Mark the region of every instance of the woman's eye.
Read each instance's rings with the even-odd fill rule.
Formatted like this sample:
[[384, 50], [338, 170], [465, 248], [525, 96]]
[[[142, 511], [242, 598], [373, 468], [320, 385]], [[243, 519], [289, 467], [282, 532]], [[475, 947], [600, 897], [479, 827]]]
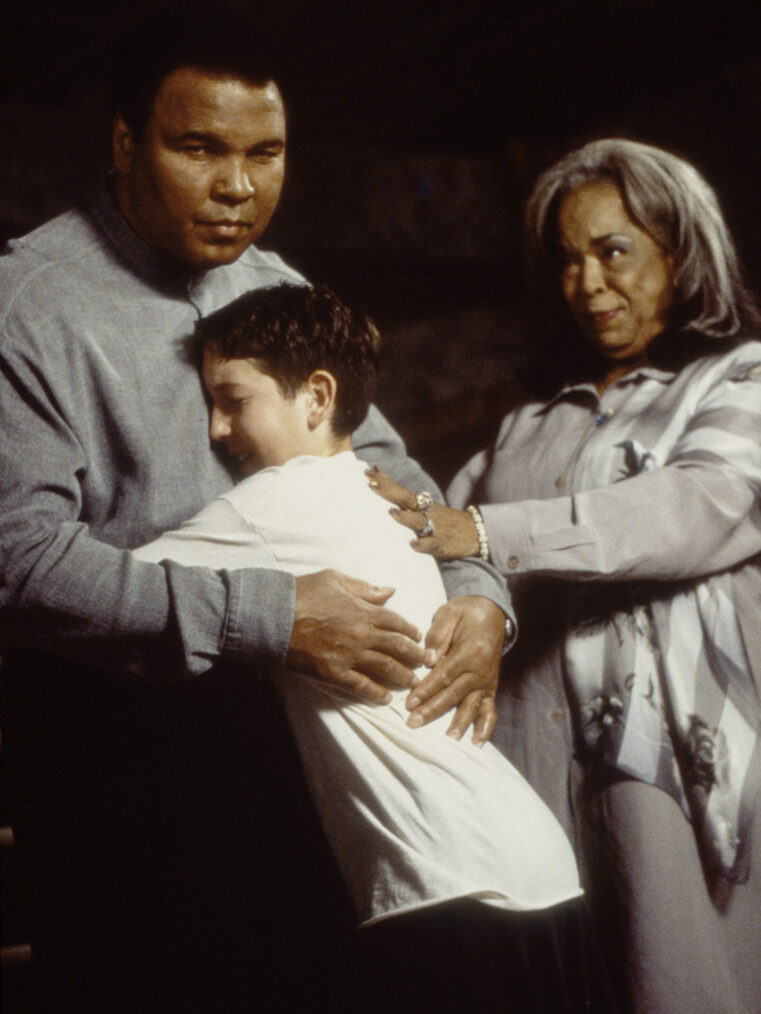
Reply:
[[557, 253], [557, 263], [560, 269], [564, 271], [568, 269], [572, 265], [573, 261], [570, 253], [565, 250], [561, 249]]
[[615, 245], [605, 248], [603, 251], [603, 258], [608, 261], [616, 261], [620, 259], [628, 252], [627, 249], [622, 246]]

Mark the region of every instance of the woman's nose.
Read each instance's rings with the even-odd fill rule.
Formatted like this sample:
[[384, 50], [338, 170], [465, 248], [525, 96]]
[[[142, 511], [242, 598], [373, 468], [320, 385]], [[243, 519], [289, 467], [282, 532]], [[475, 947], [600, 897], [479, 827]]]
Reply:
[[602, 291], [605, 287], [605, 278], [603, 270], [599, 260], [595, 257], [586, 257], [582, 263], [579, 275], [579, 286], [581, 291], [586, 295], [590, 295], [596, 292]]

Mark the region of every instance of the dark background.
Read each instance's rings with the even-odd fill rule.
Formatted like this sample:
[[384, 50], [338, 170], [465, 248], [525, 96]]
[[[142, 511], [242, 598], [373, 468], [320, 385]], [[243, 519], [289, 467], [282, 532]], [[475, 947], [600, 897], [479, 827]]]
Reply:
[[[670, 148], [694, 162], [717, 188], [755, 290], [761, 292], [761, 23], [758, 0], [717, 0], [709, 5], [679, 0], [336, 0], [242, 0], [228, 5], [289, 36], [295, 84], [289, 96], [290, 132], [289, 174], [281, 208], [263, 244], [278, 250], [311, 279], [328, 283], [348, 299], [360, 301], [375, 315], [386, 336], [386, 369], [377, 400], [406, 437], [411, 449], [441, 482], [493, 434], [499, 416], [516, 395], [515, 364], [526, 353], [521, 327], [520, 208], [536, 174], [567, 150], [596, 136], [623, 135]], [[157, 6], [156, 0], [3, 0], [0, 16], [0, 240], [20, 235], [85, 196], [109, 163], [109, 121], [107, 85], [111, 46], [126, 26]], [[25, 941], [26, 903], [23, 881], [4, 894], [7, 942]], [[156, 741], [169, 758], [163, 735], [177, 721], [158, 712]], [[28, 987], [7, 968], [6, 997]], [[241, 769], [236, 740], [224, 750], [231, 768]], [[212, 705], [191, 712], [218, 715], [220, 689], [213, 686]], [[170, 784], [197, 788], [184, 770]], [[207, 692], [202, 681], [194, 681], [190, 701]], [[71, 754], [81, 761], [84, 744], [72, 743]], [[297, 868], [300, 860], [282, 857], [286, 869]], [[255, 813], [255, 807], [237, 804], [234, 812]], [[12, 860], [3, 873], [14, 884]], [[224, 883], [234, 889], [236, 867]], [[61, 724], [54, 702], [47, 710]], [[220, 5], [209, 0], [209, 18]], [[251, 864], [246, 850], [240, 869]]]
[[[756, 2], [688, 3], [683, 0], [390, 0], [362, 3], [345, 0], [242, 0], [227, 5], [288, 36], [294, 73], [291, 94], [289, 175], [281, 208], [262, 245], [277, 249], [312, 280], [327, 282], [346, 298], [361, 302], [375, 315], [387, 338], [386, 370], [377, 399], [427, 466], [444, 481], [472, 450], [486, 442], [515, 391], [514, 365], [523, 352], [521, 333], [520, 207], [536, 174], [559, 155], [590, 138], [615, 134], [655, 143], [681, 153], [700, 168], [717, 189], [756, 290], [761, 289], [761, 125], [761, 16]], [[158, 4], [147, 0], [126, 4], [78, 0], [68, 2], [5, 0], [0, 61], [0, 238], [21, 234], [84, 196], [109, 160], [107, 83], [110, 47], [125, 27]]]

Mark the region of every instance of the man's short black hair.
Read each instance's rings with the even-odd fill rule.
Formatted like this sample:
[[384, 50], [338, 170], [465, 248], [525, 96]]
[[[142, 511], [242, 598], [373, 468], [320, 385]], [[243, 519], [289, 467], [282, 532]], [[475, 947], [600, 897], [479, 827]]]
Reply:
[[367, 314], [352, 310], [326, 287], [285, 284], [251, 291], [199, 322], [195, 331], [201, 346], [210, 345], [224, 359], [254, 359], [261, 370], [273, 377], [287, 396], [294, 396], [315, 370], [323, 369], [332, 373], [337, 382], [336, 405], [332, 421], [333, 432], [338, 436], [351, 434], [365, 418], [373, 395], [380, 362], [381, 339], [377, 327]]
[[137, 139], [142, 136], [157, 94], [164, 80], [175, 70], [191, 67], [212, 74], [240, 79], [258, 87], [273, 81], [280, 86], [285, 72], [276, 41], [248, 20], [231, 12], [215, 10], [208, 2], [203, 8], [184, 5], [172, 7], [144, 19], [122, 38], [115, 54], [111, 86], [112, 112], [120, 114]]

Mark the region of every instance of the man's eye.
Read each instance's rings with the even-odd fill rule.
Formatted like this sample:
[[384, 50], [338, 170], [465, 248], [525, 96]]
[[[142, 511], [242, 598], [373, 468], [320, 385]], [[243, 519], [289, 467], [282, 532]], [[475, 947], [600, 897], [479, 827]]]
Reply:
[[274, 148], [272, 149], [263, 149], [252, 152], [249, 156], [249, 159], [255, 163], [264, 164], [276, 160], [282, 153], [282, 148]]

